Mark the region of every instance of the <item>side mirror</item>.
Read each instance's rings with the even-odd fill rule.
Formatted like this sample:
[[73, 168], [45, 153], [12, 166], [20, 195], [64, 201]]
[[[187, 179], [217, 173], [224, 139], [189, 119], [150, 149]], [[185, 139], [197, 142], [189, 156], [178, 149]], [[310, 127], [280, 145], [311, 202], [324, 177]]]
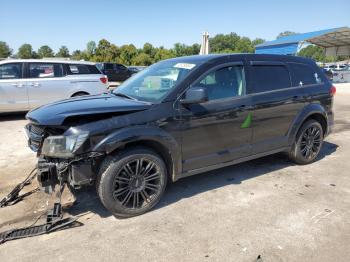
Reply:
[[190, 87], [186, 92], [184, 98], [183, 98], [179, 101], [183, 104], [197, 104], [202, 103], [208, 101], [208, 93], [206, 88], [202, 87]]

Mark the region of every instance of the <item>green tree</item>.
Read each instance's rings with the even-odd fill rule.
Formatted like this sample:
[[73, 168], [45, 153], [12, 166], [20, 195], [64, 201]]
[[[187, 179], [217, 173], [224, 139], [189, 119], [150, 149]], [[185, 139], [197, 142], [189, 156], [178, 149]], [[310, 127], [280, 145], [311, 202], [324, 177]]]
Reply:
[[95, 41], [90, 41], [87, 43], [86, 50], [86, 54], [91, 58], [95, 55], [96, 49], [96, 45]]
[[320, 62], [325, 61], [325, 57], [323, 48], [315, 45], [308, 45], [308, 46], [304, 48], [299, 51], [298, 55], [301, 56], [313, 59]]
[[198, 44], [194, 44], [190, 46], [183, 44], [179, 43], [175, 43], [174, 46], [173, 50], [172, 50], [176, 57], [185, 56], [195, 55], [199, 54], [200, 49], [200, 45]]
[[235, 47], [234, 52], [241, 53], [253, 53], [254, 51], [254, 46], [252, 44], [251, 40], [247, 37], [241, 37], [236, 43]]
[[144, 53], [139, 53], [138, 55], [133, 58], [132, 63], [133, 65], [144, 66], [148, 66], [152, 64], [153, 62], [152, 58], [148, 54]]
[[70, 57], [69, 49], [65, 46], [61, 46], [59, 50], [56, 54], [56, 57], [63, 57], [65, 58]]
[[223, 51], [224, 50], [230, 50], [233, 52], [236, 48], [236, 46], [240, 38], [237, 34], [232, 32], [233, 33], [227, 34], [219, 34], [209, 39], [209, 43], [210, 49], [212, 53], [219, 53]]
[[252, 44], [254, 47], [259, 44], [261, 44], [265, 42], [265, 40], [260, 38], [255, 38], [257, 39], [252, 40]]
[[19, 47], [17, 55], [18, 58], [24, 59], [28, 59], [33, 57], [33, 50], [31, 45], [29, 44], [23, 44], [23, 45]]
[[279, 33], [276, 38], [277, 39], [281, 38], [282, 37], [293, 35], [298, 34], [298, 33], [291, 31], [286, 31]]
[[126, 65], [128, 65], [132, 64], [133, 59], [137, 56], [138, 53], [136, 48], [134, 45], [130, 44], [128, 45], [124, 45], [120, 47], [120, 62]]
[[153, 45], [149, 43], [145, 43], [142, 50], [140, 51], [146, 54], [151, 57], [154, 57], [156, 50], [153, 46]]
[[72, 53], [71, 58], [74, 60], [79, 60], [83, 59], [83, 56], [82, 51], [78, 50], [74, 50]]
[[167, 59], [171, 58], [176, 57], [175, 53], [172, 50], [166, 49], [165, 48], [161, 46], [162, 47], [157, 48], [154, 59], [154, 62], [156, 62]]
[[0, 41], [0, 58], [6, 58], [10, 56], [11, 56], [12, 52], [12, 48], [11, 50], [9, 46], [8, 46], [6, 42]]
[[120, 58], [119, 60], [120, 51], [119, 48], [115, 45], [110, 43], [110, 42], [105, 39], [101, 39], [103, 40], [100, 40], [95, 50], [95, 54], [91, 60], [98, 62], [119, 62]]
[[39, 58], [50, 57], [54, 57], [54, 53], [52, 49], [49, 46], [45, 45], [43, 46], [41, 46], [38, 50], [37, 54]]

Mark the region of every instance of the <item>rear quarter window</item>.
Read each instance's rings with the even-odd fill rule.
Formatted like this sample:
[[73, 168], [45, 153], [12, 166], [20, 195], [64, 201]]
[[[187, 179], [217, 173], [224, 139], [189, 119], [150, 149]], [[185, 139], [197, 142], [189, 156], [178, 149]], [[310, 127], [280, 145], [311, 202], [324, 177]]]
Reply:
[[85, 74], [101, 74], [101, 73], [97, 68], [95, 65], [74, 64], [67, 64], [68, 72], [68, 74], [72, 75]]
[[295, 86], [300, 86], [316, 84], [322, 83], [322, 81], [321, 77], [317, 71], [317, 70], [312, 67], [309, 65], [305, 64], [293, 63], [289, 63], [289, 66], [291, 70], [292, 78], [292, 85]]
[[291, 86], [290, 77], [289, 72], [286, 66], [282, 65], [253, 65], [251, 68], [251, 76], [252, 88], [254, 93], [258, 93], [276, 90], [288, 88]]

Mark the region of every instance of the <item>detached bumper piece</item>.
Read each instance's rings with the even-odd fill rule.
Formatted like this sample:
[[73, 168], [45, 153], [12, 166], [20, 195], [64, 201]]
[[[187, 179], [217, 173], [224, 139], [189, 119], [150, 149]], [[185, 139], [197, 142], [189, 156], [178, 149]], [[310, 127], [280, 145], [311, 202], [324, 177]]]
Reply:
[[37, 188], [33, 190], [28, 192], [21, 195], [19, 195], [20, 191], [26, 186], [30, 184], [37, 174], [35, 173], [36, 169], [37, 168], [33, 169], [24, 181], [19, 184], [4, 198], [0, 201], [0, 208], [1, 208], [15, 204], [19, 202], [24, 198], [29, 195], [38, 191], [39, 191], [39, 188]]
[[82, 223], [77, 221], [77, 217], [62, 218], [61, 207], [61, 203], [55, 203], [54, 208], [49, 211], [47, 215], [46, 223], [41, 225], [33, 226], [22, 228], [7, 231], [0, 233], [0, 245], [7, 241], [24, 238], [36, 236], [46, 234], [51, 232], [65, 229], [79, 226], [83, 225]]

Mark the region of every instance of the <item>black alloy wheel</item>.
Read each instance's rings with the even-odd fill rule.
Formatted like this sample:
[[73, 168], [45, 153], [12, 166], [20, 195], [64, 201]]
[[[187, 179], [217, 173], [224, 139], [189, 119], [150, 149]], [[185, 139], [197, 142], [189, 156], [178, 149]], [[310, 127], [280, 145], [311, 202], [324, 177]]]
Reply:
[[312, 163], [316, 159], [320, 152], [322, 147], [323, 141], [324, 136], [323, 129], [319, 122], [315, 120], [309, 120], [304, 123], [298, 132], [295, 142], [289, 154], [291, 160], [298, 164], [307, 164]]
[[97, 192], [101, 201], [105, 207], [117, 217], [129, 217], [139, 215], [148, 211], [158, 203], [165, 190], [167, 179], [167, 170], [163, 159], [157, 154], [150, 149], [137, 147], [125, 150], [113, 156], [107, 157], [101, 166], [99, 174], [96, 182]]
[[113, 196], [115, 200], [120, 202], [122, 206], [126, 208], [137, 209], [152, 203], [152, 199], [158, 195], [161, 191], [161, 180], [160, 167], [156, 163], [149, 159], [141, 157], [130, 161], [124, 164], [119, 173], [115, 176]]
[[322, 143], [321, 136], [321, 131], [318, 126], [310, 126], [309, 128], [305, 130], [301, 138], [300, 145], [300, 151], [302, 155], [305, 159], [312, 159], [319, 153], [321, 144]]

